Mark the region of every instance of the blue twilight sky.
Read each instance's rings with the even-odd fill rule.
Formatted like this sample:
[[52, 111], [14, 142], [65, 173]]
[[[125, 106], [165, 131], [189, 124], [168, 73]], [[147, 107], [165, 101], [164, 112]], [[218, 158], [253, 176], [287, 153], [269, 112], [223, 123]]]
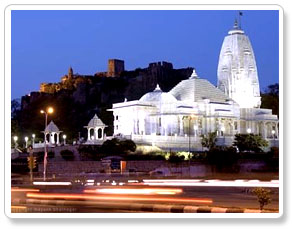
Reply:
[[[150, 62], [163, 61], [173, 62], [174, 68], [195, 67], [199, 77], [207, 79], [216, 85], [217, 81], [217, 67], [220, 50], [224, 37], [231, 28], [238, 11], [121, 11], [35, 11], [13, 10], [12, 18], [12, 99], [20, 97], [32, 91], [38, 91], [41, 82], [59, 82], [61, 76], [67, 73], [70, 64], [76, 74], [93, 74], [99, 71], [107, 71], [107, 60], [111, 58], [125, 59], [125, 70], [132, 70], [139, 67], [147, 67]], [[262, 90], [269, 85], [278, 82], [279, 62], [279, 16], [278, 11], [253, 11], [244, 11], [241, 20], [243, 29], [249, 37], [255, 53], [257, 63], [260, 85]]]

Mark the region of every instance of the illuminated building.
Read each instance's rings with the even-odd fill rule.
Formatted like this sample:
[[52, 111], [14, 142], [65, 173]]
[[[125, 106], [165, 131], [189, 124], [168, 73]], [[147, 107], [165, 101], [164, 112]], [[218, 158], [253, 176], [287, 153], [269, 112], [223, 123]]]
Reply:
[[194, 70], [189, 79], [183, 80], [168, 92], [163, 92], [158, 85], [154, 90], [142, 96], [139, 100], [129, 101], [113, 104], [112, 110], [114, 117], [114, 136], [120, 136], [134, 140], [137, 144], [154, 145], [165, 149], [178, 150], [201, 150], [201, 135], [206, 135], [211, 132], [217, 132], [218, 140], [218, 144], [225, 145], [231, 145], [234, 139], [235, 134], [240, 133], [249, 133], [258, 134], [268, 140], [278, 139], [278, 120], [277, 116], [272, 114], [272, 110], [259, 108], [261, 103], [258, 76], [255, 58], [251, 44], [244, 31], [240, 29], [235, 21], [234, 28], [228, 33], [223, 42], [218, 65], [218, 87], [216, 87], [207, 80], [199, 77]]

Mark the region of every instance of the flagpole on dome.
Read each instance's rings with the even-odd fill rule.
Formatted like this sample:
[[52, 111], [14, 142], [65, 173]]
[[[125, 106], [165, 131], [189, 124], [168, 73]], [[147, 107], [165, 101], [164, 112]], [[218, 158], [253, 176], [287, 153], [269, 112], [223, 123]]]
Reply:
[[238, 13], [239, 15], [238, 19], [239, 25], [238, 26], [240, 30], [241, 28], [241, 16], [243, 16], [243, 14], [240, 10]]

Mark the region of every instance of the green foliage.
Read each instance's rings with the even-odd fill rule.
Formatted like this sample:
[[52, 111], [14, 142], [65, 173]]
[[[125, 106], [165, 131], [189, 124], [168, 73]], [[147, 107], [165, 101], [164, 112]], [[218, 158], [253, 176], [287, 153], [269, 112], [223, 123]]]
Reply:
[[201, 142], [202, 146], [208, 148], [209, 150], [215, 147], [216, 146], [217, 136], [216, 132], [211, 132], [206, 136], [202, 135], [201, 138]]
[[237, 134], [236, 133], [235, 138], [233, 145], [237, 147], [240, 152], [247, 152], [245, 151], [252, 152], [262, 152], [264, 147], [266, 147], [268, 146], [268, 142], [261, 137], [262, 136], [251, 134]]
[[136, 144], [131, 140], [120, 140], [116, 138], [113, 138], [113, 139], [105, 141], [102, 145], [101, 148], [101, 152], [106, 154], [109, 155], [124, 155], [128, 152], [134, 152], [136, 149]]
[[261, 94], [261, 108], [263, 108], [272, 109], [273, 113], [279, 116], [279, 85], [277, 82], [276, 84], [270, 85], [268, 87], [265, 91], [265, 92]]
[[169, 162], [176, 163], [181, 162], [185, 160], [185, 156], [183, 155], [179, 155], [175, 153], [171, 153], [168, 159]]
[[11, 101], [11, 117], [14, 118], [15, 118], [15, 115], [16, 117], [18, 111], [20, 110], [21, 106], [18, 100], [16, 99], [15, 99]]
[[137, 148], [135, 143], [133, 142], [135, 141], [129, 140], [123, 140], [125, 141], [120, 141], [120, 144], [123, 149], [127, 151], [134, 152], [136, 151], [136, 147]]
[[75, 160], [74, 159], [74, 153], [70, 150], [62, 150], [60, 153], [63, 159], [69, 161]]
[[207, 152], [207, 160], [209, 164], [215, 166], [215, 168], [219, 171], [237, 172], [237, 168], [235, 168], [235, 166], [238, 160], [239, 156], [237, 152], [235, 147], [215, 146], [217, 147], [214, 147]]
[[260, 188], [254, 188], [252, 192], [257, 196], [260, 207], [260, 210], [263, 210], [264, 206], [269, 204], [271, 202], [271, 198], [270, 195], [271, 191], [270, 190], [259, 187]]

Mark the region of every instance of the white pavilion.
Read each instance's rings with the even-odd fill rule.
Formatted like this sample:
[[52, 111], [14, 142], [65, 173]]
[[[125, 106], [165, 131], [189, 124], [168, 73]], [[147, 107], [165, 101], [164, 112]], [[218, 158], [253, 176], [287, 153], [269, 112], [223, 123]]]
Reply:
[[107, 127], [96, 114], [94, 116], [89, 122], [87, 126], [84, 126], [84, 128], [87, 128], [88, 134], [86, 144], [102, 144], [105, 139], [106, 135], [105, 137], [104, 129]]
[[199, 77], [194, 70], [189, 79], [182, 81], [168, 92], [163, 92], [158, 84], [154, 90], [144, 95], [138, 100], [119, 103], [113, 104], [112, 109], [114, 117], [114, 136], [121, 136], [131, 139], [139, 144], [150, 145], [154, 145], [164, 149], [178, 150], [201, 150], [201, 135], [206, 135], [210, 132], [217, 132], [218, 140], [218, 144], [227, 145], [232, 145], [236, 133], [252, 133], [257, 134], [268, 140], [278, 143], [278, 120], [277, 116], [272, 114], [272, 110], [259, 108], [261, 103], [257, 70], [255, 58], [251, 44], [248, 38], [242, 29], [235, 23], [234, 27], [225, 38], [222, 47], [219, 59], [218, 68], [218, 87], [216, 87], [207, 80]]
[[[49, 144], [49, 146], [55, 145], [59, 145], [60, 144], [59, 137], [59, 136], [62, 131], [59, 130], [59, 129], [53, 121], [51, 121], [47, 126], [45, 129], [44, 134], [45, 134], [46, 144]], [[50, 135], [49, 136], [49, 137], [46, 136]]]

